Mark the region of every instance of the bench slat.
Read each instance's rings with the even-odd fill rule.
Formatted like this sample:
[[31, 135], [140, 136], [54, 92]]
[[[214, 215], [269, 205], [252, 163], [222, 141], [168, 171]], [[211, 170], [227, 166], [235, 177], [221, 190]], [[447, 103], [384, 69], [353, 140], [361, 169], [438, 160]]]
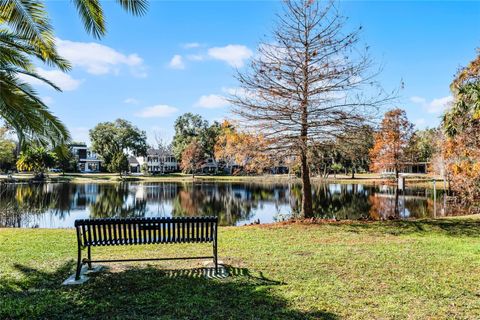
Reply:
[[131, 232], [132, 236], [132, 240], [131, 244], [135, 244], [134, 245], [138, 244], [138, 233], [139, 235], [138, 223], [130, 223]]

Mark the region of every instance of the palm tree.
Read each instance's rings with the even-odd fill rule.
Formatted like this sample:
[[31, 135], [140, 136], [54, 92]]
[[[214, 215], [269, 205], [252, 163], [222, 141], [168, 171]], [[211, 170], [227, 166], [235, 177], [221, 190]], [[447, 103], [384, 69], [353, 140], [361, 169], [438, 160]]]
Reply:
[[[31, 86], [20, 79], [18, 75], [26, 75], [46, 83], [60, 91], [56, 85], [36, 73], [31, 58], [36, 57], [45, 64], [58, 68], [64, 72], [70, 70], [70, 65], [67, 61], [60, 57], [56, 50], [54, 33], [42, 0], [0, 0], [0, 117], [17, 132], [21, 145], [26, 141], [34, 141], [43, 145], [60, 146], [70, 139], [68, 130], [59, 119], [52, 114]], [[96, 38], [100, 38], [106, 33], [105, 22], [102, 8], [98, 0], [73, 0], [75, 5], [84, 23], [85, 29]], [[118, 0], [119, 4], [127, 11], [135, 15], [142, 15], [147, 9], [147, 0]]]
[[468, 66], [460, 70], [457, 74], [450, 87], [454, 97], [454, 101], [450, 109], [443, 114], [442, 125], [447, 135], [451, 137], [455, 136], [465, 128], [469, 128], [473, 122], [477, 122], [480, 118], [480, 49], [476, 58], [470, 62]]

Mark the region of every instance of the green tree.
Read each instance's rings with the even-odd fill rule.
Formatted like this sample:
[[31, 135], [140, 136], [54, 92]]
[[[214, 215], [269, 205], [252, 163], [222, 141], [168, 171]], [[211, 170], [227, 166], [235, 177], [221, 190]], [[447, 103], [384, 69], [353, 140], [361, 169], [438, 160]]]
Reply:
[[128, 159], [126, 155], [123, 152], [119, 151], [114, 154], [111, 161], [107, 166], [107, 170], [111, 172], [118, 172], [120, 176], [121, 178], [122, 176], [122, 172], [124, 172], [128, 171], [129, 167]]
[[367, 125], [366, 125], [348, 130], [337, 138], [335, 146], [341, 159], [340, 160], [344, 167], [351, 172], [351, 178], [355, 179], [355, 173], [359, 170], [368, 170], [370, 163], [369, 151], [373, 148], [374, 142], [374, 131], [372, 127]]
[[21, 152], [16, 164], [19, 171], [23, 171], [34, 172], [36, 178], [43, 179], [45, 173], [47, 169], [54, 166], [57, 159], [55, 153], [46, 149], [45, 147], [41, 146], [29, 146]]
[[[208, 128], [208, 121], [204, 120], [200, 115], [196, 114], [189, 113], [185, 113], [177, 118], [175, 122], [175, 134], [173, 138], [172, 145], [172, 149], [174, 154], [178, 161], [181, 161], [182, 156], [183, 152], [188, 145], [195, 139], [198, 141], [202, 141], [201, 137], [206, 135], [205, 132]], [[202, 144], [201, 142], [198, 143]], [[213, 146], [212, 149], [213, 152]]]
[[3, 170], [9, 170], [15, 162], [15, 154], [16, 146], [15, 142], [11, 140], [6, 137], [7, 129], [5, 128], [0, 128], [0, 168]]
[[209, 157], [215, 158], [215, 146], [220, 135], [221, 135], [222, 131], [221, 125], [219, 122], [215, 121], [214, 120], [213, 124], [208, 127], [204, 130], [202, 132], [200, 136], [200, 144], [201, 144], [205, 154]]
[[66, 172], [77, 172], [78, 170], [78, 164], [77, 160], [68, 147], [64, 146], [65, 150], [54, 150], [58, 152], [56, 152], [56, 166], [61, 169], [63, 174]]
[[431, 160], [433, 156], [437, 151], [437, 141], [440, 130], [432, 128], [433, 129], [418, 130], [414, 132], [410, 142], [409, 151], [411, 158], [411, 162], [427, 162]]
[[110, 165], [115, 155], [118, 159], [118, 153], [132, 153], [136, 155], [145, 155], [148, 147], [146, 140], [146, 132], [133, 125], [128, 121], [122, 119], [118, 119], [113, 122], [104, 122], [98, 124], [89, 132], [93, 151], [101, 156], [108, 171], [113, 172], [119, 172], [116, 170], [111, 171], [109, 168], [113, 168]]
[[336, 174], [341, 170], [344, 168], [342, 164], [340, 163], [333, 163], [331, 167], [331, 168], [334, 172], [334, 177], [336, 180]]

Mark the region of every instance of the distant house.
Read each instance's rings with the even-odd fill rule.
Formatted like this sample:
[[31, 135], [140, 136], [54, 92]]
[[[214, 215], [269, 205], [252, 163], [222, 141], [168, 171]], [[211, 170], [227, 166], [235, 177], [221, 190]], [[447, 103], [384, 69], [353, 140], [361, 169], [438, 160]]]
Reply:
[[139, 162], [136, 157], [132, 156], [129, 156], [128, 160], [129, 166], [129, 172], [134, 173], [140, 173], [141, 171], [141, 166]]
[[207, 158], [201, 166], [201, 169], [202, 173], [214, 173], [218, 171], [219, 166], [216, 160], [215, 159], [210, 157], [211, 158]]
[[72, 144], [69, 146], [71, 151], [77, 162], [77, 168], [79, 172], [86, 173], [99, 172], [101, 169], [101, 165], [102, 161], [97, 155], [97, 154], [92, 151], [88, 148], [86, 144]]
[[[173, 154], [157, 149], [148, 149], [146, 156], [135, 157], [136, 163], [133, 161], [131, 162], [130, 169], [139, 168], [139, 171], [131, 171], [134, 172], [141, 172], [141, 168], [145, 167], [146, 171], [152, 174], [177, 172], [179, 169], [179, 165], [176, 159]], [[138, 166], [135, 164], [138, 163]]]
[[[399, 170], [399, 173], [406, 174], [427, 174], [428, 170], [429, 162], [406, 162], [401, 164], [401, 166]], [[395, 169], [393, 165], [391, 166], [387, 166], [386, 168], [382, 169], [380, 173], [383, 175], [391, 175], [395, 174]]]

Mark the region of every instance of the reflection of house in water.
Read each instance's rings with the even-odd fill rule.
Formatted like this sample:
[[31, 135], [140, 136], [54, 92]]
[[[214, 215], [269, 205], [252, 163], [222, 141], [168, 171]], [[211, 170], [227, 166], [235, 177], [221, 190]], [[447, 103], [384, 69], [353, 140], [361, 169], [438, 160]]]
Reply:
[[71, 210], [84, 210], [87, 206], [96, 202], [97, 197], [99, 190], [99, 184], [78, 184], [72, 198]]
[[167, 200], [171, 201], [177, 196], [178, 192], [178, 185], [174, 183], [164, 183], [160, 185], [158, 184], [147, 185], [149, 184], [143, 184], [131, 185], [130, 189], [134, 194], [136, 199], [141, 200], [147, 200], [150, 202], [163, 202]]

